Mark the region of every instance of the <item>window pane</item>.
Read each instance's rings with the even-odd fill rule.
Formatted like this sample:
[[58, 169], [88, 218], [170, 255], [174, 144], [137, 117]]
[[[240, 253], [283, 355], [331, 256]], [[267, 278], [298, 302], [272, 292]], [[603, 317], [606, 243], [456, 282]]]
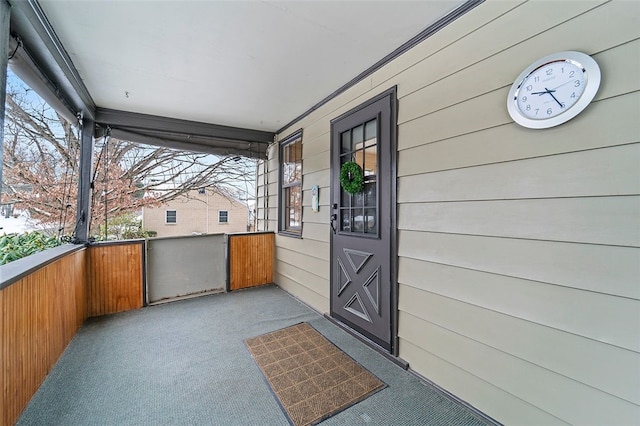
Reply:
[[302, 161], [302, 144], [301, 140], [299, 140], [294, 144], [295, 146], [295, 152], [296, 154], [295, 161], [299, 163]]
[[302, 180], [302, 162], [298, 162], [294, 165], [292, 177], [292, 182], [298, 182]]
[[366, 233], [370, 233], [374, 234], [377, 233], [376, 224], [376, 208], [370, 208], [365, 210], [365, 214], [364, 231]]
[[283, 183], [287, 184], [294, 183], [302, 179], [302, 150], [301, 141], [299, 140], [283, 147]]
[[374, 145], [365, 149], [364, 152], [363, 169], [365, 177], [370, 176], [375, 176], [377, 173], [377, 147]]
[[228, 223], [228, 211], [221, 211], [223, 210], [219, 211], [219, 223]]
[[351, 150], [351, 130], [344, 132], [341, 135], [341, 152], [350, 152]]
[[361, 192], [352, 195], [352, 207], [358, 207], [360, 208], [364, 206], [364, 194], [365, 193]]
[[301, 191], [301, 187], [290, 187], [292, 188], [288, 188], [289, 194], [289, 200], [288, 205], [291, 207], [296, 207], [301, 206], [301, 198], [302, 196]]
[[174, 210], [167, 210], [166, 213], [166, 223], [177, 223], [177, 212]]
[[364, 185], [365, 201], [365, 205], [368, 207], [376, 207], [377, 197], [377, 184], [374, 180], [374, 182], [369, 182]]
[[350, 211], [351, 210], [347, 209], [346, 210], [342, 210], [341, 215], [341, 221], [340, 225], [342, 231], [350, 231], [351, 229], [351, 220]]
[[361, 125], [353, 129], [353, 134], [352, 139], [353, 137], [353, 143], [354, 147], [363, 142], [363, 137], [364, 137], [363, 133], [364, 127], [365, 126]]
[[359, 150], [354, 153], [354, 160], [364, 171], [364, 152], [363, 150]]
[[373, 119], [365, 124], [365, 146], [371, 146], [376, 144], [377, 134], [377, 120]]
[[352, 231], [355, 232], [359, 233], [363, 233], [365, 228], [365, 220], [364, 215], [362, 209], [358, 209], [353, 211], [352, 227]]
[[364, 186], [362, 193], [350, 194], [341, 189], [340, 200], [340, 231], [347, 232], [374, 235], [378, 233], [377, 224], [377, 175], [378, 171], [377, 142], [378, 123], [377, 119], [373, 119], [341, 134], [341, 164], [347, 161], [354, 161], [363, 168]]
[[282, 215], [280, 218], [280, 229], [284, 231], [291, 230], [296, 233], [300, 232], [302, 221], [302, 192], [301, 188], [302, 180], [302, 139], [300, 135], [289, 138], [281, 147], [281, 159], [282, 175], [280, 196], [281, 196]]
[[286, 191], [285, 222], [286, 229], [291, 228], [298, 228], [301, 226], [302, 212], [302, 194], [301, 187], [298, 186], [294, 187], [286, 188], [285, 193]]
[[341, 190], [341, 207], [349, 207], [351, 206], [351, 202], [352, 196], [347, 192], [343, 190]]

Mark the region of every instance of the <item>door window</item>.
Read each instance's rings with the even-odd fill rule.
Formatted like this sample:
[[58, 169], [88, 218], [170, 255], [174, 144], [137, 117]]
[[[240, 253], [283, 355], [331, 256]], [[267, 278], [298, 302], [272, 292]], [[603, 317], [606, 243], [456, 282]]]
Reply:
[[364, 179], [363, 192], [352, 194], [341, 188], [339, 202], [340, 232], [373, 236], [378, 236], [378, 171], [379, 167], [378, 162], [377, 142], [378, 138], [378, 120], [375, 118], [341, 133], [340, 165], [352, 161], [358, 164], [363, 171]]

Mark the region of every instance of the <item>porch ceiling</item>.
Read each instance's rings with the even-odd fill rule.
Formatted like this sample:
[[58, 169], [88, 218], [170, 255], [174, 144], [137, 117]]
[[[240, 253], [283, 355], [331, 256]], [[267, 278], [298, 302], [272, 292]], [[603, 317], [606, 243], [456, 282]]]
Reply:
[[465, 2], [460, 0], [414, 1], [143, 1], [81, 1], [39, 0], [39, 4], [76, 68], [93, 101], [98, 108], [131, 112], [220, 125], [274, 132], [350, 81], [430, 25]]

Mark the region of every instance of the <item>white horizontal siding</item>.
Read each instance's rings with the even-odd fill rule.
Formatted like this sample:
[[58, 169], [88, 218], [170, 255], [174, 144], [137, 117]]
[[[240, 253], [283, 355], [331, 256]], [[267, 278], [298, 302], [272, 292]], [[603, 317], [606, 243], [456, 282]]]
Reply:
[[303, 228], [302, 235], [303, 239], [308, 239], [318, 241], [326, 242], [328, 243], [330, 239], [330, 227], [328, 223], [322, 223], [306, 222], [303, 224]]
[[[527, 2], [488, 23], [476, 32], [428, 57], [402, 74], [408, 83], [401, 88], [398, 162], [400, 323], [401, 352], [417, 370], [503, 421], [524, 422], [502, 404], [492, 404], [479, 392], [465, 388], [485, 382], [529, 404], [556, 419], [573, 424], [633, 424], [640, 416], [640, 226], [640, 84], [628, 75], [640, 74], [639, 10], [627, 2], [600, 4], [583, 2], [545, 3]], [[557, 50], [580, 50], [593, 55], [601, 65], [603, 81], [595, 101], [578, 117], [553, 129], [534, 131], [516, 126], [505, 111], [506, 95], [513, 78], [531, 61], [550, 52], [550, 44]], [[470, 55], [462, 54], [464, 43], [480, 45]], [[617, 23], [607, 31], [584, 30], [601, 26], [602, 22]], [[432, 362], [446, 371], [425, 370]], [[549, 418], [532, 424], [552, 423]]]
[[328, 170], [330, 166], [329, 164], [330, 162], [329, 156], [326, 151], [313, 155], [305, 155], [303, 165], [303, 169], [305, 174]]
[[275, 270], [278, 275], [286, 277], [292, 282], [295, 282], [296, 284], [314, 292], [326, 299], [330, 298], [328, 292], [329, 291], [328, 280], [306, 271], [300, 268], [296, 265], [292, 265], [282, 261], [278, 261], [275, 266]]
[[[540, 327], [536, 323], [430, 292], [403, 285], [401, 289], [401, 299], [407, 313], [422, 320], [427, 321], [458, 334], [481, 342], [495, 349], [512, 355], [545, 368], [549, 370], [633, 403], [640, 404], [640, 364], [636, 364], [636, 371], [628, 371], [627, 366], [633, 366], [636, 360], [633, 352], [588, 338], [550, 327]], [[457, 311], [460, 315], [450, 316], [450, 311]], [[547, 348], [554, 348], [553, 352]]]
[[599, 245], [554, 242], [479, 236], [407, 231], [399, 231], [399, 256], [409, 259], [413, 259], [534, 281], [636, 299], [640, 299], [640, 287], [637, 282], [640, 275], [640, 250], [635, 248]]
[[579, 116], [566, 124], [542, 131], [545, 138], [540, 137], [541, 133], [534, 131], [524, 131], [514, 123], [510, 123], [447, 139], [424, 144], [420, 143], [422, 133], [429, 135], [428, 125], [418, 131], [415, 142], [407, 141], [406, 145], [414, 148], [399, 151], [398, 162], [400, 175], [408, 175], [517, 160], [639, 142], [640, 124], [636, 118], [640, 110], [640, 92], [634, 92], [593, 104], [588, 107], [590, 114], [588, 119]]
[[[640, 74], [640, 4], [618, 0], [557, 2], [487, 1], [288, 128], [281, 137], [303, 128], [303, 239], [276, 238], [276, 283], [322, 312], [329, 309], [330, 120], [397, 84], [399, 100], [398, 161], [399, 351], [413, 369], [496, 419], [509, 424], [629, 424], [640, 417], [640, 137], [640, 84], [634, 76]], [[604, 76], [595, 101], [575, 119], [551, 129], [527, 130], [513, 123], [506, 110], [506, 96], [513, 79], [535, 59], [559, 50], [580, 50], [595, 57]], [[277, 206], [277, 162], [272, 154], [268, 180], [269, 207]], [[320, 186], [320, 212], [311, 212], [311, 187]], [[268, 210], [273, 220], [278, 213]]]
[[[533, 2], [523, 3], [508, 13], [498, 16], [461, 38], [448, 45], [441, 48], [424, 60], [398, 76], [400, 98], [423, 87], [429, 82], [436, 81], [471, 66], [476, 66], [491, 56], [521, 43], [529, 43], [522, 49], [533, 57], [544, 56], [544, 49], [548, 50], [550, 41], [555, 51], [576, 49], [576, 44], [587, 38], [595, 41], [599, 39], [584, 32], [584, 25], [602, 25], [602, 19], [609, 19], [611, 10], [606, 9], [598, 11], [598, 5], [603, 2], [581, 1], [579, 2], [555, 2], [542, 6]], [[527, 58], [523, 63], [504, 61], [487, 72], [475, 76], [479, 82], [512, 75], [516, 76], [531, 61]], [[572, 28], [559, 38], [548, 36], [545, 32], [559, 31], [565, 28]], [[625, 12], [621, 11], [618, 17], [623, 25]], [[593, 8], [592, 13], [579, 15]], [[596, 15], [591, 21], [583, 18]], [[463, 89], [460, 93], [468, 93]], [[577, 19], [581, 25], [576, 24]], [[511, 80], [504, 83], [510, 84]]]
[[280, 274], [276, 271], [274, 275], [274, 280], [281, 288], [302, 301], [320, 313], [328, 312], [329, 303], [328, 299], [304, 286], [297, 282], [292, 280], [286, 276]]
[[538, 407], [544, 407], [544, 411], [571, 424], [582, 425], [634, 425], [640, 414], [638, 406], [627, 401], [558, 374], [504, 352], [496, 350], [482, 342], [455, 333], [429, 322], [421, 320], [401, 310], [401, 321], [403, 325], [400, 336], [419, 346], [427, 347], [431, 353], [490, 383], [511, 394]]
[[[581, 152], [458, 169], [434, 173], [428, 173], [408, 176], [399, 179], [398, 190], [398, 202], [439, 202], [446, 201], [512, 199], [631, 195], [640, 193], [640, 182], [637, 178], [640, 154], [640, 143], [601, 149], [596, 149]], [[491, 185], [496, 181], [501, 181], [501, 186]]]
[[[422, 67], [429, 67], [429, 84], [403, 97], [403, 107], [399, 113], [399, 123], [404, 123], [511, 85], [514, 79], [531, 61], [531, 57], [542, 57], [549, 53], [549, 44], [553, 44], [555, 50], [576, 50], [578, 45], [585, 46], [585, 53], [593, 54], [596, 60], [605, 64], [618, 62], [620, 57], [632, 55], [637, 51], [637, 42], [632, 42], [627, 46], [601, 54], [599, 52], [611, 46], [627, 43], [633, 36], [637, 23], [632, 15], [616, 16], [618, 31], [610, 32], [594, 31], [586, 34], [581, 29], [585, 27], [592, 27], [604, 19], [611, 19], [611, 10], [606, 7], [599, 7], [561, 26], [557, 26], [540, 36], [502, 50], [493, 42], [486, 44], [492, 53], [476, 64], [467, 54], [458, 58], [453, 62], [463, 61], [465, 66], [458, 68], [453, 67], [451, 55], [456, 55], [456, 50], [450, 49], [440, 52], [440, 56], [446, 57], [430, 60], [408, 71], [406, 77], [420, 72]], [[635, 63], [623, 68], [604, 66], [602, 70], [612, 77], [600, 88], [597, 99], [637, 90], [637, 80], [624, 78], [629, 73], [638, 73], [640, 64]], [[563, 2], [564, 10], [560, 15], [543, 10], [533, 3], [525, 6], [532, 8], [556, 21], [563, 19], [574, 10], [585, 6], [586, 2]], [[498, 20], [492, 24], [501, 25], [502, 21]], [[511, 22], [515, 27], [519, 26], [519, 22]], [[415, 84], [420, 84], [425, 79], [417, 80]], [[558, 46], [556, 40], [561, 40], [562, 45]], [[510, 42], [506, 37], [501, 39]], [[548, 39], [547, 43], [540, 39]]]
[[640, 228], [637, 221], [640, 216], [640, 195], [619, 197], [565, 198], [543, 199], [445, 202], [447, 203], [407, 203], [399, 206], [398, 228], [423, 231], [535, 239], [552, 241], [575, 242], [638, 247], [640, 239]]
[[570, 288], [439, 264], [402, 258], [400, 262], [399, 282], [406, 284], [410, 287], [402, 290], [413, 294], [422, 291], [436, 294], [545, 326], [560, 330], [636, 352], [640, 351], [640, 314], [637, 300]]
[[[304, 270], [317, 276], [322, 277], [329, 277], [329, 266], [328, 259], [322, 259], [309, 255], [304, 252], [300, 252], [283, 248], [276, 243], [276, 252], [275, 254], [277, 261], [286, 263], [295, 266], [304, 265]], [[287, 238], [285, 237], [279, 237], [278, 239]]]
[[[473, 401], [475, 407], [480, 407], [487, 413], [499, 413], [499, 420], [506, 425], [554, 426], [570, 424], [524, 400], [465, 370], [459, 366], [424, 349], [427, 345], [421, 347], [400, 336], [400, 357], [407, 360], [411, 360], [411, 368], [420, 372], [430, 380], [439, 384], [446, 384], [446, 389], [464, 401]], [[405, 326], [405, 316], [401, 312], [400, 325]]]
[[303, 239], [295, 238], [283, 238], [277, 238], [276, 243], [277, 246], [287, 250], [302, 253], [326, 261], [329, 257], [329, 243], [322, 241], [318, 241], [307, 238]]

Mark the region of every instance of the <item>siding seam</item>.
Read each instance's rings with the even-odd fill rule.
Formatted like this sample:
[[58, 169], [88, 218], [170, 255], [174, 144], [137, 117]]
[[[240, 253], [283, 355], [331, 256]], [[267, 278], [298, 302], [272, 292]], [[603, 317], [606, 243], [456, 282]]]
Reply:
[[[276, 260], [276, 264], [281, 263], [298, 269], [304, 272], [305, 273], [309, 274], [328, 282], [328, 278], [319, 275], [306, 269], [303, 269], [299, 268], [299, 265], [295, 265], [289, 262], [284, 261], [280, 259]], [[287, 274], [280, 272], [276, 269], [276, 270], [280, 274], [294, 280], [299, 283], [298, 278], [294, 278]]]
[[596, 243], [580, 241], [560, 240], [554, 240], [534, 238], [515, 237], [483, 234], [473, 234], [454, 232], [448, 232], [428, 230], [421, 230], [409, 228], [398, 227], [398, 230], [408, 232], [421, 232], [437, 234], [456, 235], [478, 237], [484, 237], [506, 239], [512, 240], [535, 241], [540, 241], [544, 242], [576, 244], [610, 247], [632, 248], [636, 249], [640, 247], [636, 246], [612, 244]]
[[[415, 315], [407, 311], [402, 311], [406, 315], [408, 315], [416, 319], [430, 324], [466, 339], [514, 358], [527, 364], [540, 368], [574, 382], [597, 391], [611, 396], [615, 398], [629, 403], [635, 406], [640, 407], [638, 404], [594, 386], [571, 377], [526, 359], [496, 347], [490, 345], [466, 335], [457, 332], [437, 323]], [[442, 359], [442, 358], [428, 350], [429, 353]], [[407, 338], [405, 336], [405, 340], [417, 346]], [[472, 374], [469, 370], [464, 370]], [[507, 391], [501, 388], [502, 390]]]
[[[519, 317], [509, 313], [500, 311], [481, 305], [476, 304], [432, 291], [423, 289], [404, 282], [400, 282], [397, 284], [405, 286], [451, 300], [460, 303], [479, 308], [488, 311], [493, 312], [533, 324], [537, 326], [543, 327], [572, 335], [605, 345], [636, 354], [640, 354], [640, 353], [628, 348], [606, 342], [601, 341], [594, 338], [566, 330], [561, 329], [545, 324], [530, 320], [525, 318]], [[401, 309], [400, 309], [403, 312], [410, 313]]]
[[[403, 341], [409, 344], [420, 351], [428, 353], [434, 357], [451, 366], [466, 373], [467, 374], [483, 382], [490, 387], [497, 389], [514, 398], [519, 400], [526, 405], [530, 406], [541, 412], [542, 412], [568, 425], [569, 423], [536, 405], [533, 404], [529, 401], [525, 400], [510, 392], [492, 383], [453, 363], [431, 352], [403, 337], [399, 333], [400, 342], [400, 346], [402, 346]], [[431, 380], [427, 377], [428, 380]]]
[[[637, 298], [610, 293], [580, 288], [557, 283], [549, 282], [522, 277], [485, 270], [478, 269], [440, 262], [403, 255], [399, 255], [399, 258], [403, 258], [421, 262], [444, 266], [466, 270], [470, 271], [484, 273], [504, 277], [528, 281], [531, 282], [560, 287], [566, 289], [576, 290], [581, 291], [614, 297], [618, 297], [635, 301], [640, 301], [640, 298]], [[405, 282], [404, 285], [419, 289], [421, 289]]]
[[[548, 154], [520, 157], [508, 160], [497, 161], [485, 163], [470, 165], [449, 168], [399, 175], [398, 176], [399, 180], [406, 177], [421, 176], [443, 172], [461, 170], [503, 164], [515, 163], [521, 161], [533, 160], [564, 155], [568, 155], [592, 151], [616, 148], [618, 147], [631, 146], [640, 143], [640, 138], [639, 140], [630, 142], [624, 142], [619, 144], [595, 147], [584, 149], [565, 151]], [[404, 149], [403, 151], [409, 151], [414, 148], [422, 146], [429, 145], [430, 143], [425, 144]], [[404, 201], [400, 203], [405, 203]]]

